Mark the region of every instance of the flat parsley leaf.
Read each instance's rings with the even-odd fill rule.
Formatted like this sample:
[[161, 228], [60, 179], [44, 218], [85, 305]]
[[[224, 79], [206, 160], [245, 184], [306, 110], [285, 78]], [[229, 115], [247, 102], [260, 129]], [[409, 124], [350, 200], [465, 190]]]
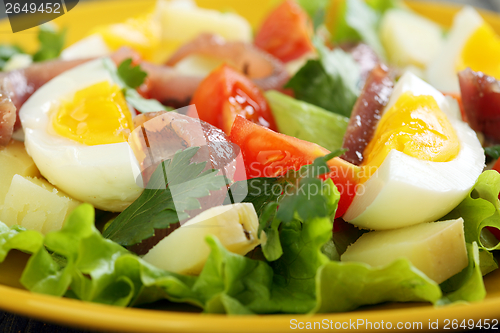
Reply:
[[44, 61], [57, 58], [60, 54], [63, 48], [64, 47], [67, 29], [65, 28], [59, 31], [58, 31], [51, 25], [43, 24], [40, 28], [38, 36], [38, 40], [40, 41], [40, 48], [33, 56], [33, 61], [37, 62]]
[[134, 88], [141, 85], [147, 75], [139, 66], [131, 66], [132, 60], [131, 58], [124, 60], [119, 66], [117, 70], [117, 68], [112, 60], [108, 58], [103, 58], [104, 65], [110, 74], [114, 82], [115, 82], [122, 88], [125, 99], [138, 111], [142, 113], [165, 111], [169, 111], [173, 110], [164, 106], [161, 103], [154, 99], [144, 99]]
[[141, 69], [139, 65], [134, 66], [132, 63], [132, 58], [128, 58], [119, 65], [117, 69], [118, 74], [122, 79], [127, 86], [134, 89], [142, 85], [147, 76], [147, 73]]
[[500, 158], [500, 145], [493, 145], [495, 146], [485, 147], [484, 150], [486, 155], [492, 159], [496, 159]]
[[210, 195], [210, 191], [220, 189], [226, 185], [225, 177], [217, 175], [218, 170], [204, 170], [206, 162], [192, 164], [191, 159], [198, 151], [200, 147], [191, 147], [181, 151], [176, 152], [172, 159], [162, 162], [155, 171], [141, 196], [119, 215], [104, 232], [103, 236], [116, 242], [123, 246], [131, 246], [155, 235], [155, 229], [164, 229], [171, 225], [189, 217], [187, 211], [201, 208], [198, 199]]

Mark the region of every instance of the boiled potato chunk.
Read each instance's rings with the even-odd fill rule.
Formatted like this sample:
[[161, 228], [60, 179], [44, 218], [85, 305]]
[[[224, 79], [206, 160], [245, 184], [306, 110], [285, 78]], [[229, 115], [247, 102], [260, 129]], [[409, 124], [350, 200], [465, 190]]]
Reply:
[[161, 0], [157, 2], [156, 15], [161, 24], [162, 36], [163, 41], [176, 41], [184, 43], [197, 37], [201, 33], [213, 33], [221, 36], [228, 40], [237, 41], [251, 42], [252, 38], [252, 31], [248, 22], [242, 17], [233, 13], [224, 13], [214, 10], [201, 8], [197, 7], [194, 1], [186, 0], [181, 0], [169, 1]]
[[205, 240], [208, 235], [215, 235], [226, 249], [234, 253], [244, 255], [260, 244], [257, 234], [259, 224], [257, 215], [252, 204], [248, 203], [238, 203], [231, 205], [214, 207], [203, 212], [184, 224], [162, 240], [143, 257], [144, 260], [160, 268], [176, 273], [196, 275], [201, 272], [210, 253], [210, 249]]
[[341, 257], [341, 261], [351, 261], [362, 262], [375, 267], [387, 265], [399, 258], [407, 258], [414, 266], [436, 282], [440, 283], [458, 273], [468, 265], [468, 260], [462, 218], [461, 219], [440, 222], [424, 223], [404, 228], [384, 231], [376, 231], [363, 234], [355, 243], [351, 245]]
[[69, 213], [81, 203], [70, 198], [45, 180], [36, 178], [24, 177], [16, 174], [13, 179], [3, 205], [0, 209], [0, 220], [9, 226], [15, 225], [19, 225], [27, 229], [36, 230], [44, 234], [51, 231], [60, 230]]
[[5, 147], [0, 148], [0, 206], [3, 202], [8, 191], [13, 177], [17, 174], [26, 177], [38, 177], [40, 174], [31, 157], [27, 153], [23, 143], [18, 141], [12, 141]]
[[181, 73], [187, 75], [204, 77], [221, 65], [224, 61], [209, 56], [197, 55], [188, 56], [176, 64], [175, 68]]
[[429, 62], [437, 53], [443, 40], [443, 33], [441, 27], [428, 19], [403, 9], [394, 9], [387, 11], [381, 22], [380, 33], [381, 40], [387, 52], [390, 61], [395, 64], [402, 67], [413, 65], [424, 69]]

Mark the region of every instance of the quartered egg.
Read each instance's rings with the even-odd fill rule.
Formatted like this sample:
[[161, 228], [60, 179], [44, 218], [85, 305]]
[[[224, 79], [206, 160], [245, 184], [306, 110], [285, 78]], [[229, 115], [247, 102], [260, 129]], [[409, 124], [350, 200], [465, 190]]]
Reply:
[[465, 123], [456, 117], [446, 98], [437, 90], [414, 75], [408, 72], [399, 80], [378, 124], [373, 138], [365, 150], [364, 155], [363, 174], [353, 202], [344, 216], [345, 220], [362, 228], [378, 230], [393, 229], [425, 222], [437, 221], [460, 203], [470, 191], [483, 169], [485, 160], [484, 152], [474, 131]]
[[134, 164], [133, 155], [127, 142], [128, 135], [133, 128], [132, 114], [124, 98], [120, 88], [113, 80], [101, 58], [84, 64], [66, 72], [50, 81], [33, 94], [21, 109], [19, 115], [25, 134], [25, 146], [41, 173], [48, 181], [73, 197], [83, 202], [88, 202], [101, 209], [111, 211], [122, 211], [138, 197], [143, 189], [137, 186], [132, 169]]
[[473, 70], [482, 72], [490, 76], [500, 79], [500, 38], [495, 32], [493, 28], [486, 22], [482, 18], [472, 7], [466, 7], [456, 15], [453, 25], [445, 42], [435, 58], [429, 65], [427, 71], [427, 78], [430, 84], [444, 92], [460, 92], [457, 73], [469, 67]]

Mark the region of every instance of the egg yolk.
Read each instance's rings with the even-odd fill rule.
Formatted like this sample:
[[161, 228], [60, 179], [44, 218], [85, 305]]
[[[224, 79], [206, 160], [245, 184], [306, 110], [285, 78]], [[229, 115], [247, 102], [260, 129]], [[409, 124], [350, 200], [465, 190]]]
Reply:
[[458, 155], [460, 147], [456, 132], [432, 96], [415, 96], [407, 92], [402, 94], [395, 104], [388, 110], [384, 114], [380, 120], [373, 138], [365, 149], [365, 156], [361, 181], [366, 181], [379, 167], [392, 149], [394, 149], [421, 160], [436, 162], [446, 162], [452, 160]]
[[477, 29], [469, 38], [464, 46], [460, 55], [457, 61], [456, 68], [458, 72], [469, 67], [474, 71], [478, 72], [482, 72], [487, 75], [500, 79], [500, 37], [495, 32], [492, 27], [485, 23]]
[[63, 103], [54, 115], [52, 121], [52, 126], [56, 133], [62, 136], [86, 145], [94, 145], [118, 143], [127, 141], [128, 135], [133, 128], [132, 118], [120, 88], [106, 81], [98, 83], [76, 92], [72, 100]]

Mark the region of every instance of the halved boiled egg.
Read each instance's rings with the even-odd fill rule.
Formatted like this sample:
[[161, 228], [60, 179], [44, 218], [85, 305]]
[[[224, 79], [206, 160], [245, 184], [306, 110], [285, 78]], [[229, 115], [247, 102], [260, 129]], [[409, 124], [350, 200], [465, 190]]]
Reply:
[[489, 24], [471, 7], [466, 7], [455, 16], [454, 22], [446, 41], [437, 55], [427, 68], [427, 79], [433, 86], [442, 91], [447, 92], [460, 92], [457, 73], [469, 67], [473, 70], [482, 72], [490, 76], [500, 79], [500, 38]]
[[101, 209], [111, 211], [121, 211], [131, 204], [140, 194], [143, 189], [136, 185], [133, 170], [133, 154], [127, 142], [128, 134], [133, 128], [131, 112], [120, 89], [106, 68], [103, 58], [83, 64], [62, 74], [50, 81], [34, 93], [21, 109], [19, 115], [25, 134], [25, 144], [27, 151], [44, 177], [51, 183], [78, 200], [88, 202]]
[[373, 138], [365, 150], [364, 172], [354, 200], [344, 216], [345, 220], [359, 227], [376, 230], [394, 229], [425, 222], [435, 221], [445, 215], [460, 203], [470, 191], [483, 169], [485, 160], [484, 152], [474, 131], [465, 123], [458, 119], [450, 107], [446, 98], [437, 90], [414, 75], [408, 72], [399, 80], [379, 122]]

